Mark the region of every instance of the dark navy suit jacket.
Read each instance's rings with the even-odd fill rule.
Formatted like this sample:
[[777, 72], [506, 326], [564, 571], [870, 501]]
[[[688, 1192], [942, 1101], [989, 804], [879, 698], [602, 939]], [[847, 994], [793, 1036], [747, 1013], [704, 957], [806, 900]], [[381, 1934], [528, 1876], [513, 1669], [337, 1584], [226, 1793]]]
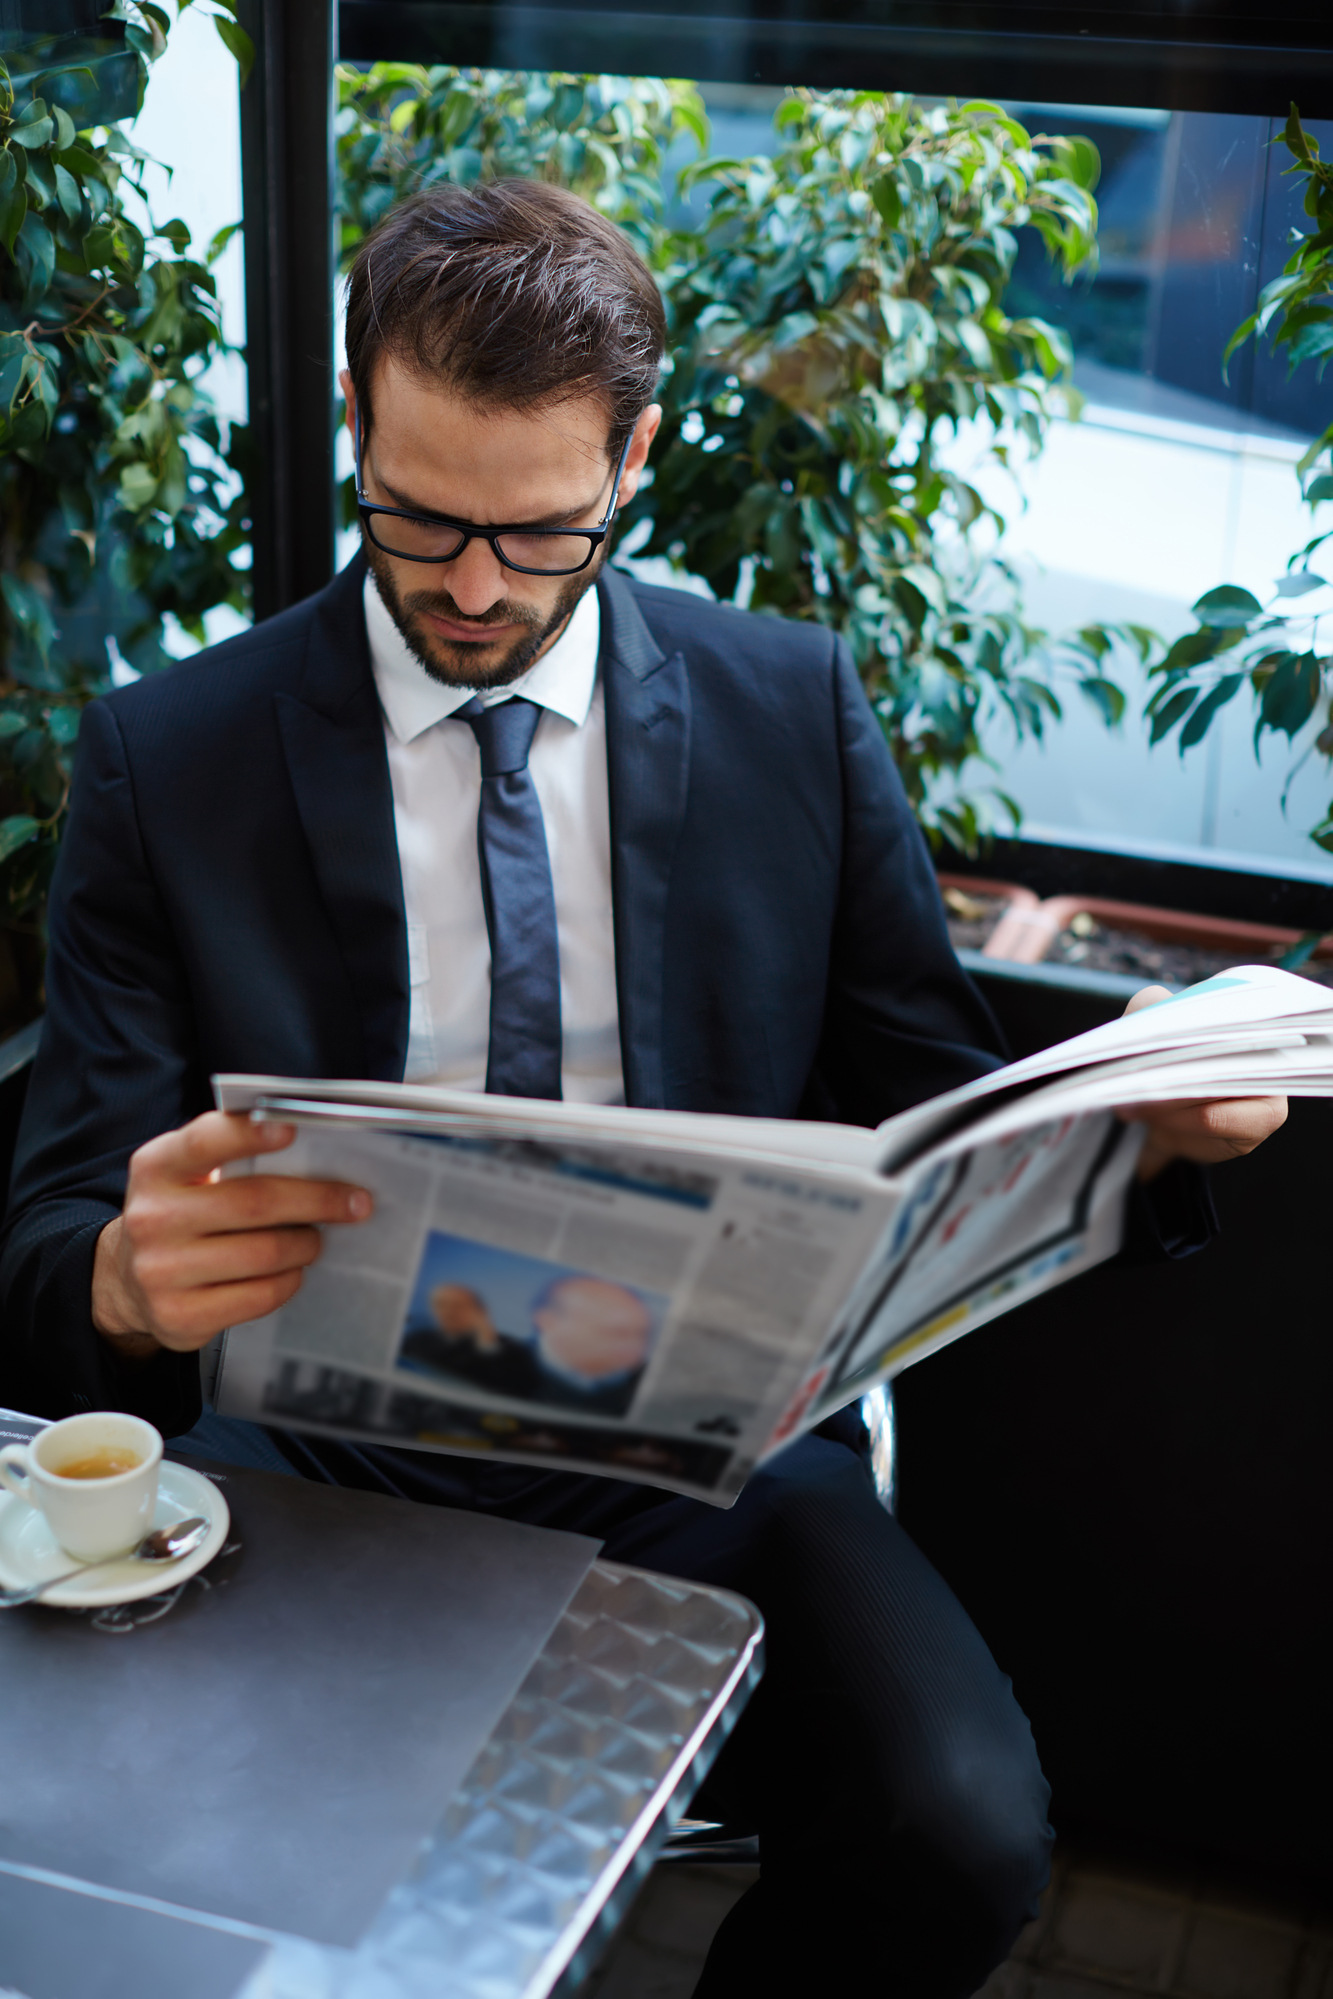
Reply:
[[[18, 1148], [4, 1259], [0, 1399], [56, 1417], [88, 1405], [133, 1407], [171, 1434], [190, 1426], [200, 1408], [196, 1358], [167, 1354], [123, 1371], [90, 1323], [90, 1272], [97, 1233], [120, 1209], [131, 1150], [211, 1106], [210, 1074], [230, 1070], [397, 1080], [404, 1069], [409, 1003], [406, 931], [383, 724], [367, 652], [359, 558], [320, 595], [175, 669], [91, 704], [82, 723], [72, 804], [52, 896], [47, 1018]], [[993, 1067], [1002, 1051], [995, 1023], [953, 956], [928, 856], [845, 645], [818, 627], [737, 612], [608, 572], [600, 579], [618, 997], [624, 1073], [630, 1104], [869, 1123]]]

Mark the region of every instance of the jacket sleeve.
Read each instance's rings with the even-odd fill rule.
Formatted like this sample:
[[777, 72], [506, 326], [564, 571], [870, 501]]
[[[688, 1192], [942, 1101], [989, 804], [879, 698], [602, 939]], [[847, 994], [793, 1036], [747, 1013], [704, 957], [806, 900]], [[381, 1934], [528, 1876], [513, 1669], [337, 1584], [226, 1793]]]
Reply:
[[816, 1066], [803, 1108], [807, 1115], [869, 1125], [997, 1067], [1007, 1058], [1002, 1035], [989, 1007], [961, 968], [952, 949], [930, 856], [846, 645], [836, 642], [834, 692], [843, 784], [843, 841], [839, 902], [832, 943], [825, 1021]]
[[162, 1352], [145, 1363], [123, 1362], [97, 1333], [91, 1319], [91, 1277], [97, 1236], [122, 1206], [129, 1155], [138, 1145], [209, 1107], [207, 1082], [196, 1059], [187, 981], [142, 843], [129, 764], [118, 721], [106, 704], [93, 702], [82, 718], [70, 812], [51, 891], [46, 1017], [17, 1143], [0, 1274], [0, 1401], [54, 1419], [87, 1408], [117, 1408], [140, 1414], [171, 1435], [192, 1427], [200, 1408], [197, 1356]]

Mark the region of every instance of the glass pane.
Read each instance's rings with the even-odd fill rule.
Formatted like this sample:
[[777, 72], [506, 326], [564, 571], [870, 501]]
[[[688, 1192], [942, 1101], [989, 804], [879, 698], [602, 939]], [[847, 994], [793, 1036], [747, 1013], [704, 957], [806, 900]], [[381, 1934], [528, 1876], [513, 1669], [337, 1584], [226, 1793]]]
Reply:
[[[1288, 612], [1293, 654], [1306, 652], [1317, 577], [1278, 580], [1315, 529], [1295, 468], [1327, 417], [1316, 373], [1252, 341], [1221, 366], [1226, 342], [1290, 253], [1289, 230], [1308, 225], [1276, 116], [1049, 101], [1045, 92], [969, 107], [954, 99], [829, 95], [766, 84], [512, 70], [421, 72], [339, 70], [344, 258], [392, 199], [433, 171], [462, 182], [514, 174], [557, 177], [596, 201], [645, 252], [666, 295], [677, 344], [659, 393], [666, 412], [643, 487], [621, 513], [612, 560], [643, 579], [836, 629], [849, 641], [922, 819], [966, 841], [980, 820], [1004, 832], [1013, 798], [1031, 833], [1071, 845], [1207, 849], [1330, 881], [1333, 862], [1308, 841], [1328, 806], [1327, 703], [1254, 753], [1251, 686], [1188, 737], [1150, 745], [1146, 704], [1163, 683], [1146, 672], [1201, 623], [1192, 607], [1219, 590]], [[534, 572], [577, 572], [585, 555], [509, 536], [507, 559]], [[986, 206], [978, 145], [1009, 163]], [[1100, 266], [1088, 255], [1096, 218], [1073, 197], [1096, 185]]]

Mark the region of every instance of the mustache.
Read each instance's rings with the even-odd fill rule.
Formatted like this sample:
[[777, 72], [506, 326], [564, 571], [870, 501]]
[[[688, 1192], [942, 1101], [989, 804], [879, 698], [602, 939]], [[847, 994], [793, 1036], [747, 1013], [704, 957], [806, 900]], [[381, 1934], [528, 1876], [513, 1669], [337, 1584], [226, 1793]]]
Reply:
[[403, 601], [403, 610], [408, 617], [429, 614], [476, 629], [492, 626], [517, 626], [535, 629], [544, 622], [543, 615], [532, 607], [508, 600], [502, 600], [480, 615], [462, 613], [448, 592], [415, 592]]

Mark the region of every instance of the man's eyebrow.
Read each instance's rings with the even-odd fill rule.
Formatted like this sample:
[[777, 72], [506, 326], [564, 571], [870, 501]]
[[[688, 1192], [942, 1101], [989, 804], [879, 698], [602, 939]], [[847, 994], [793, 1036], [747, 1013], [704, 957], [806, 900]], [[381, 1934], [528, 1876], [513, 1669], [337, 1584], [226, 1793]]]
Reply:
[[[596, 500], [581, 506], [575, 506], [518, 522], [502, 522], [494, 525], [501, 527], [545, 528], [560, 528], [591, 509]], [[438, 510], [425, 506], [403, 493], [382, 477], [378, 477], [377, 481], [395, 504], [405, 512], [427, 519], [459, 519], [463, 518], [443, 515]], [[474, 523], [479, 526], [488, 524]]]

